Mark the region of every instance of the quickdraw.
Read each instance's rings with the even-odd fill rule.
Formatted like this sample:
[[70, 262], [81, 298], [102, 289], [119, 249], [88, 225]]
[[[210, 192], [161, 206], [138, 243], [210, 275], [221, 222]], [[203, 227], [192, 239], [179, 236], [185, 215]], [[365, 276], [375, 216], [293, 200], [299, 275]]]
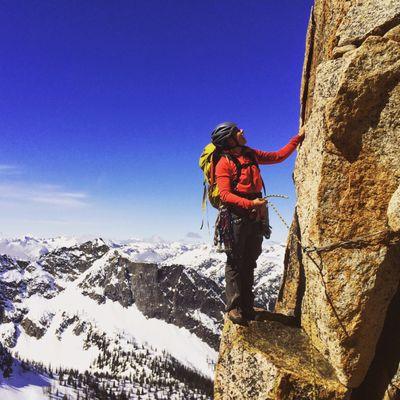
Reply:
[[217, 248], [217, 252], [223, 252], [228, 253], [232, 251], [233, 245], [233, 236], [232, 217], [230, 212], [226, 206], [220, 206], [215, 226], [214, 244]]

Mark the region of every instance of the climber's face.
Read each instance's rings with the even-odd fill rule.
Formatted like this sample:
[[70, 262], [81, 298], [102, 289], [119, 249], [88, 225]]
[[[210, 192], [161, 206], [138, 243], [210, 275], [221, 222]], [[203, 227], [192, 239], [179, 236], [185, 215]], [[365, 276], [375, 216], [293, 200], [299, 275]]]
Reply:
[[236, 137], [237, 143], [241, 146], [245, 145], [247, 142], [246, 138], [244, 136], [244, 131], [245, 130], [241, 129], [237, 132]]

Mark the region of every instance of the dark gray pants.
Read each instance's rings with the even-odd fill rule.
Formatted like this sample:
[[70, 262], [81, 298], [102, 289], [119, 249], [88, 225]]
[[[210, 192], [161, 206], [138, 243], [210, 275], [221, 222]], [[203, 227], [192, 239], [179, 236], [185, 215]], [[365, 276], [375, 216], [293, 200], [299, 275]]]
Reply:
[[253, 286], [254, 282], [254, 270], [256, 267], [256, 262], [262, 250], [262, 246], [263, 236], [261, 223], [244, 217], [239, 217], [233, 214], [233, 246], [232, 251], [228, 255], [225, 269], [226, 291], [226, 311], [236, 308], [240, 309], [244, 312], [251, 312], [253, 308], [254, 300]]

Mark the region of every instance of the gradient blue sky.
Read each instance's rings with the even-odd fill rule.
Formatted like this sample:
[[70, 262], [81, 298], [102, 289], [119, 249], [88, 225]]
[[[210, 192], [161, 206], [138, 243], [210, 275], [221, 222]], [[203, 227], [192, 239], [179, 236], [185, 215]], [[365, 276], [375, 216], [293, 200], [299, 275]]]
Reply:
[[[0, 92], [0, 233], [4, 236], [31, 234], [42, 236], [93, 234], [117, 238], [161, 236], [167, 239], [181, 239], [189, 232], [200, 233], [202, 176], [197, 164], [199, 155], [215, 125], [223, 120], [233, 120], [245, 129], [250, 147], [276, 151], [298, 132], [299, 93], [306, 29], [312, 0], [238, 0], [46, 1], [3, 1], [0, 21]], [[269, 193], [287, 193], [291, 199], [275, 201], [286, 218], [291, 221], [295, 199], [291, 177], [295, 156], [280, 165], [261, 167]], [[286, 240], [286, 228], [273, 216], [273, 240]]]

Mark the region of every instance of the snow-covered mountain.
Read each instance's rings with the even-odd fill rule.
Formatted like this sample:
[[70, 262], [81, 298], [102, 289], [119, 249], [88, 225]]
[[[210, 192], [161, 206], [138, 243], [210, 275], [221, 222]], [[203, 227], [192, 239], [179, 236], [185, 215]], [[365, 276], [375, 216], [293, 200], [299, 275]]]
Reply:
[[[137, 398], [138, 391], [147, 398], [190, 398], [182, 393], [189, 393], [191, 398], [209, 398], [224, 308], [223, 269], [226, 256], [203, 244], [137, 240], [117, 241], [98, 239], [86, 240], [71, 238], [40, 239], [25, 237], [18, 239], [0, 239], [0, 292], [0, 343], [13, 354], [14, 371], [20, 371], [22, 359], [25, 366], [33, 362], [41, 366], [30, 373], [35, 373], [60, 393], [64, 393], [60, 381], [60, 369], [72, 371], [69, 386], [77, 385], [80, 375], [96, 376], [97, 382], [113, 382], [108, 395], [120, 396], [123, 388], [130, 388], [133, 398]], [[268, 307], [275, 301], [282, 269], [284, 247], [279, 244], [266, 244], [256, 271], [256, 297], [258, 304]], [[0, 394], [7, 386], [0, 383]], [[12, 396], [9, 386], [6, 395]]]
[[66, 237], [44, 238], [46, 239], [29, 236], [22, 237], [9, 239], [10, 238], [0, 238], [0, 254], [6, 254], [11, 257], [21, 260], [35, 260], [41, 256], [55, 249], [65, 247], [70, 247], [87, 241], [85, 237], [79, 238], [72, 237], [68, 238]]

